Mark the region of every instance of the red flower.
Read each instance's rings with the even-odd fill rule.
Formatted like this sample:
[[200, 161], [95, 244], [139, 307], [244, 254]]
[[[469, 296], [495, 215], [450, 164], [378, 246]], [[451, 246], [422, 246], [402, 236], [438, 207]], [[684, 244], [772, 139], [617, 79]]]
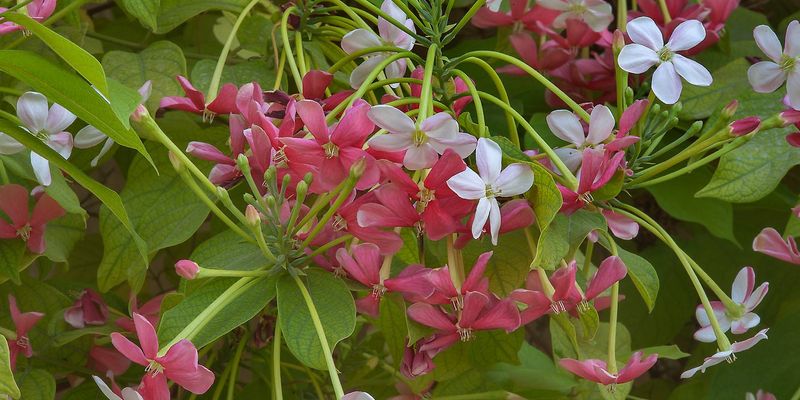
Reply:
[[65, 321], [74, 328], [83, 328], [87, 325], [104, 325], [108, 317], [108, 307], [100, 295], [92, 289], [85, 289], [74, 304], [65, 311], [64, 316]]
[[25, 357], [29, 358], [34, 354], [27, 334], [33, 327], [44, 315], [43, 313], [33, 312], [20, 313], [16, 300], [13, 296], [8, 295], [11, 318], [15, 326], [16, 340], [7, 339], [10, 352], [10, 363], [12, 370], [15, 369], [16, 361], [18, 354], [22, 353]]
[[44, 235], [46, 224], [51, 221], [64, 215], [65, 211], [58, 203], [45, 193], [39, 196], [32, 214], [29, 215], [28, 200], [28, 192], [24, 187], [14, 184], [0, 186], [0, 209], [11, 219], [10, 223], [0, 218], [0, 238], [20, 238], [27, 243], [27, 247], [32, 253], [42, 254], [46, 248]]
[[204, 119], [212, 119], [217, 114], [239, 113], [236, 102], [238, 91], [235, 85], [229, 83], [222, 85], [217, 96], [211, 103], [207, 104], [205, 96], [202, 92], [193, 87], [187, 78], [180, 75], [176, 78], [183, 89], [186, 97], [170, 96], [162, 98], [159, 105], [159, 109], [172, 109], [185, 111], [203, 115]]

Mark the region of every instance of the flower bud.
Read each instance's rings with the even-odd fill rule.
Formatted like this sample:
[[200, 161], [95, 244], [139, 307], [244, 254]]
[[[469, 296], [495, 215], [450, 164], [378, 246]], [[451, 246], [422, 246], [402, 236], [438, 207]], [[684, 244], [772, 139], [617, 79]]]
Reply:
[[139, 104], [136, 108], [131, 115], [131, 119], [136, 122], [140, 122], [144, 117], [144, 116], [148, 115], [148, 111], [144, 105], [143, 104]]
[[625, 45], [625, 40], [623, 32], [621, 30], [617, 29], [618, 30], [615, 30], [613, 34], [612, 47], [615, 54], [618, 54]]
[[732, 116], [736, 113], [739, 104], [737, 100], [733, 100], [724, 107], [721, 112], [722, 116], [727, 119], [734, 117]]
[[350, 173], [352, 177], [359, 178], [364, 174], [366, 167], [366, 160], [363, 158], [361, 158], [352, 165]]
[[250, 169], [249, 161], [245, 155], [243, 154], [239, 154], [236, 160], [236, 163], [238, 167], [241, 171], [249, 171]]
[[168, 157], [170, 162], [175, 170], [179, 172], [184, 170], [184, 165], [181, 160], [177, 157], [177, 155], [170, 151], [169, 153], [168, 151]]
[[245, 216], [249, 225], [256, 227], [259, 226], [261, 221], [259, 213], [253, 205], [247, 205], [245, 212]]
[[178, 261], [175, 265], [176, 273], [183, 278], [188, 280], [192, 280], [196, 278], [198, 274], [200, 268], [197, 263], [187, 259], [183, 259]]
[[800, 111], [792, 109], [788, 109], [780, 112], [780, 117], [783, 122], [783, 125], [786, 126], [793, 124], [800, 125]]
[[761, 123], [761, 119], [755, 116], [751, 116], [731, 122], [729, 125], [730, 130], [730, 134], [734, 136], [743, 136], [751, 133], [758, 129]]

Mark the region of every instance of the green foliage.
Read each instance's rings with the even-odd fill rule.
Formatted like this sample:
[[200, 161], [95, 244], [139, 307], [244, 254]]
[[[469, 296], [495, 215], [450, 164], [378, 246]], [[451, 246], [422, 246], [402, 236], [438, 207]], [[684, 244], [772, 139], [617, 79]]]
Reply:
[[109, 76], [118, 80], [130, 88], [137, 89], [147, 80], [152, 81], [152, 93], [146, 104], [148, 109], [152, 111], [156, 109], [161, 98], [167, 96], [174, 96], [181, 93], [181, 89], [175, 78], [179, 75], [186, 75], [186, 62], [181, 48], [170, 41], [159, 41], [153, 43], [139, 53], [134, 53], [122, 51], [110, 51], [103, 56], [103, 67]]
[[[327, 370], [321, 343], [311, 317], [308, 306], [295, 280], [291, 276], [283, 275], [277, 283], [278, 317], [280, 321], [280, 327], [287, 345], [294, 356], [305, 365], [316, 369]], [[325, 271], [313, 269], [307, 271], [307, 275], [301, 278], [306, 286], [321, 321], [331, 352], [339, 341], [348, 337], [353, 333], [356, 321], [353, 297], [344, 282]]]
[[20, 389], [17, 385], [11, 370], [10, 361], [10, 352], [7, 341], [3, 339], [0, 339], [0, 394], [5, 394], [16, 400], [21, 396]]
[[537, 267], [551, 269], [556, 268], [562, 259], [568, 259], [592, 230], [606, 230], [606, 223], [604, 218], [601, 214], [584, 210], [580, 210], [570, 215], [558, 214], [548, 226], [542, 232], [538, 242], [537, 253], [533, 263]]
[[20, 399], [31, 400], [49, 400], [55, 398], [56, 390], [56, 383], [53, 375], [46, 371], [39, 369], [34, 369], [29, 371], [19, 374], [18, 378], [21, 395]]
[[623, 249], [619, 249], [619, 256], [625, 264], [628, 270], [628, 274], [645, 303], [651, 312], [654, 308], [659, 290], [660, 284], [659, 278], [651, 263], [637, 254], [631, 253]]

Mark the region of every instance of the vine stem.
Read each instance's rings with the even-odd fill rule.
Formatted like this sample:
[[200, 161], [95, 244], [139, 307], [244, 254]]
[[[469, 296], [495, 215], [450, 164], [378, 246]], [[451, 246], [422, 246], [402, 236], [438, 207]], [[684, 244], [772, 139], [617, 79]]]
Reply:
[[275, 321], [275, 327], [273, 341], [273, 352], [272, 356], [273, 366], [273, 385], [274, 389], [273, 398], [275, 400], [283, 400], [280, 366], [281, 352], [281, 339], [280, 316], [278, 315]]
[[[460, 31], [484, 5], [485, 0], [477, 0], [466, 13], [459, 21], [455, 27], [450, 31], [444, 39], [442, 43], [448, 43], [455, 38]], [[450, 6], [447, 7], [450, 8]]]
[[286, 59], [287, 59], [294, 81], [299, 93], [302, 93], [302, 79], [289, 42], [288, 33], [288, 19], [292, 12], [296, 10], [296, 6], [291, 6], [283, 14], [281, 20], [281, 39], [283, 43], [284, 49], [287, 55]]
[[615, 282], [612, 286], [611, 291], [611, 300], [609, 312], [609, 328], [608, 351], [608, 359], [607, 366], [610, 373], [617, 373], [616, 346], [616, 335], [617, 329], [618, 309], [619, 287], [619, 282]]
[[[483, 69], [490, 78], [494, 84], [498, 93], [499, 98], [506, 104], [510, 104], [510, 99], [500, 77], [491, 65], [479, 58], [471, 57], [464, 60], [466, 62], [474, 64]], [[508, 113], [504, 113], [506, 118], [507, 125], [512, 142], [519, 143], [519, 135], [515, 121], [513, 116]]]
[[424, 69], [424, 73], [420, 97], [419, 114], [417, 120], [417, 126], [423, 120], [429, 116], [430, 109], [432, 109], [431, 105], [432, 97], [432, 84], [434, 64], [436, 58], [438, 46], [434, 44], [428, 48]]
[[563, 101], [582, 119], [588, 122], [590, 117], [588, 113], [577, 103], [558, 87], [536, 70], [517, 58], [499, 52], [488, 50], [476, 50], [464, 54], [453, 60], [453, 64], [456, 65], [470, 57], [490, 57], [504, 61], [514, 65], [526, 72], [538, 81], [549, 90], [555, 94]]
[[[485, 116], [481, 100], [477, 90], [472, 80], [462, 71], [458, 70], [454, 70], [453, 73], [460, 77], [466, 85], [473, 100], [478, 120], [479, 132], [479, 137], [487, 137], [487, 132], [485, 120]], [[513, 142], [520, 148], [520, 144], [518, 135], [512, 135], [511, 137]]]
[[238, 375], [239, 367], [244, 349], [245, 348], [249, 338], [246, 330], [245, 333], [239, 342], [235, 351], [234, 356], [231, 362], [233, 366], [232, 367], [229, 378], [227, 396], [227, 400], [233, 400], [236, 384], [236, 379]]
[[333, 361], [332, 353], [325, 334], [319, 315], [311, 297], [305, 285], [298, 275], [292, 275], [305, 301], [320, 342], [326, 362], [330, 377], [334, 389], [336, 400], [341, 399], [344, 395], [342, 386], [338, 376], [338, 372]]
[[214, 70], [207, 94], [207, 101], [210, 103], [217, 95], [218, 90], [223, 69], [234, 40], [239, 29], [242, 23], [251, 10], [260, 0], [252, 0], [242, 11], [235, 22], [230, 32], [221, 52]]

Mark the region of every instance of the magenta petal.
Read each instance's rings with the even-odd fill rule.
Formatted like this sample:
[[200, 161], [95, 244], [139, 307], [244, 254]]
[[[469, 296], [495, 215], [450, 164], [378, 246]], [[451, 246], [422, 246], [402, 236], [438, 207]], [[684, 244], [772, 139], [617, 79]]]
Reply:
[[137, 390], [145, 400], [170, 400], [171, 397], [166, 375], [162, 373], [158, 374], [153, 374], [149, 373], [145, 374], [139, 387]]
[[800, 265], [800, 252], [798, 252], [794, 243], [794, 239], [790, 237], [785, 240], [774, 228], [764, 228], [755, 238], [752, 246], [754, 251], [760, 252], [783, 261]]
[[593, 299], [617, 282], [623, 279], [627, 274], [627, 269], [622, 259], [616, 256], [611, 256], [602, 261], [598, 269], [588, 286], [584, 297], [588, 300]]
[[[176, 78], [181, 86], [186, 96], [191, 102], [194, 108], [202, 112], [205, 108], [205, 97], [203, 93], [195, 88], [186, 77], [178, 75]], [[162, 98], [162, 103], [164, 100]]]
[[479, 287], [479, 283], [484, 279], [484, 272], [493, 253], [491, 251], [480, 254], [465, 280], [462, 286], [462, 292], [475, 291]]
[[137, 313], [133, 313], [133, 318], [136, 330], [137, 336], [139, 340], [143, 354], [149, 359], [155, 359], [159, 350], [158, 339], [153, 325], [143, 316]]
[[214, 374], [203, 366], [197, 364], [198, 356], [195, 346], [189, 341], [184, 339], [175, 344], [167, 351], [166, 355], [158, 360], [165, 368], [165, 373], [167, 377], [190, 392], [197, 394], [201, 394], [206, 392], [214, 382]]
[[198, 158], [217, 163], [234, 165], [234, 161], [229, 157], [223, 153], [214, 146], [210, 144], [202, 142], [192, 141], [187, 145], [186, 152]]
[[483, 312], [486, 307], [489, 306], [490, 300], [487, 296], [479, 292], [468, 292], [463, 298], [463, 308], [457, 325], [463, 328], [472, 328], [478, 318]]
[[331, 141], [342, 147], [354, 146], [359, 147], [363, 145], [367, 138], [375, 129], [375, 125], [369, 117], [368, 112], [371, 106], [363, 100], [357, 100], [353, 106], [345, 112], [339, 123], [331, 134]]
[[625, 383], [634, 380], [649, 370], [656, 362], [658, 358], [658, 354], [652, 354], [642, 360], [643, 353], [640, 351], [634, 353], [630, 358], [628, 362], [619, 373], [616, 383]]
[[170, 109], [183, 111], [195, 113], [202, 113], [204, 108], [198, 108], [196, 104], [189, 98], [168, 96], [161, 99], [159, 103], [159, 109]]
[[606, 369], [606, 362], [598, 359], [590, 359], [582, 361], [568, 358], [559, 359], [559, 365], [563, 368], [574, 374], [583, 378], [594, 382], [603, 383], [607, 381], [607, 379], [596, 371], [597, 368], [604, 370]]
[[521, 320], [521, 324], [527, 324], [548, 313], [551, 308], [551, 302], [543, 292], [524, 289], [516, 289], [511, 293], [510, 297], [516, 301], [525, 304], [526, 308], [520, 313]]
[[325, 118], [324, 112], [320, 104], [315, 101], [309, 100], [302, 100], [296, 103], [296, 111], [309, 131], [313, 134], [319, 144], [327, 143], [330, 140], [328, 127]]
[[22, 186], [13, 184], [0, 186], [0, 208], [11, 220], [15, 227], [23, 227], [28, 221], [28, 191]]
[[415, 303], [408, 307], [407, 312], [408, 316], [415, 321], [422, 324], [439, 330], [448, 332], [456, 330], [456, 327], [452, 320], [437, 307], [429, 304], [421, 303]]
[[329, 86], [333, 79], [333, 75], [325, 71], [317, 70], [311, 70], [302, 77], [303, 97], [307, 99], [320, 100], [325, 97], [325, 89]]
[[495, 304], [484, 313], [472, 324], [472, 328], [484, 330], [497, 329], [503, 329], [509, 333], [517, 329], [521, 323], [521, 319], [519, 311], [513, 301], [509, 299], [503, 299]]
[[236, 104], [236, 98], [238, 91], [235, 85], [227, 83], [221, 87], [217, 96], [206, 108], [216, 114], [224, 114], [237, 113], [238, 111]]
[[147, 366], [149, 362], [140, 348], [120, 333], [115, 332], [111, 334], [111, 340], [114, 347], [121, 353], [130, 360], [140, 365]]

